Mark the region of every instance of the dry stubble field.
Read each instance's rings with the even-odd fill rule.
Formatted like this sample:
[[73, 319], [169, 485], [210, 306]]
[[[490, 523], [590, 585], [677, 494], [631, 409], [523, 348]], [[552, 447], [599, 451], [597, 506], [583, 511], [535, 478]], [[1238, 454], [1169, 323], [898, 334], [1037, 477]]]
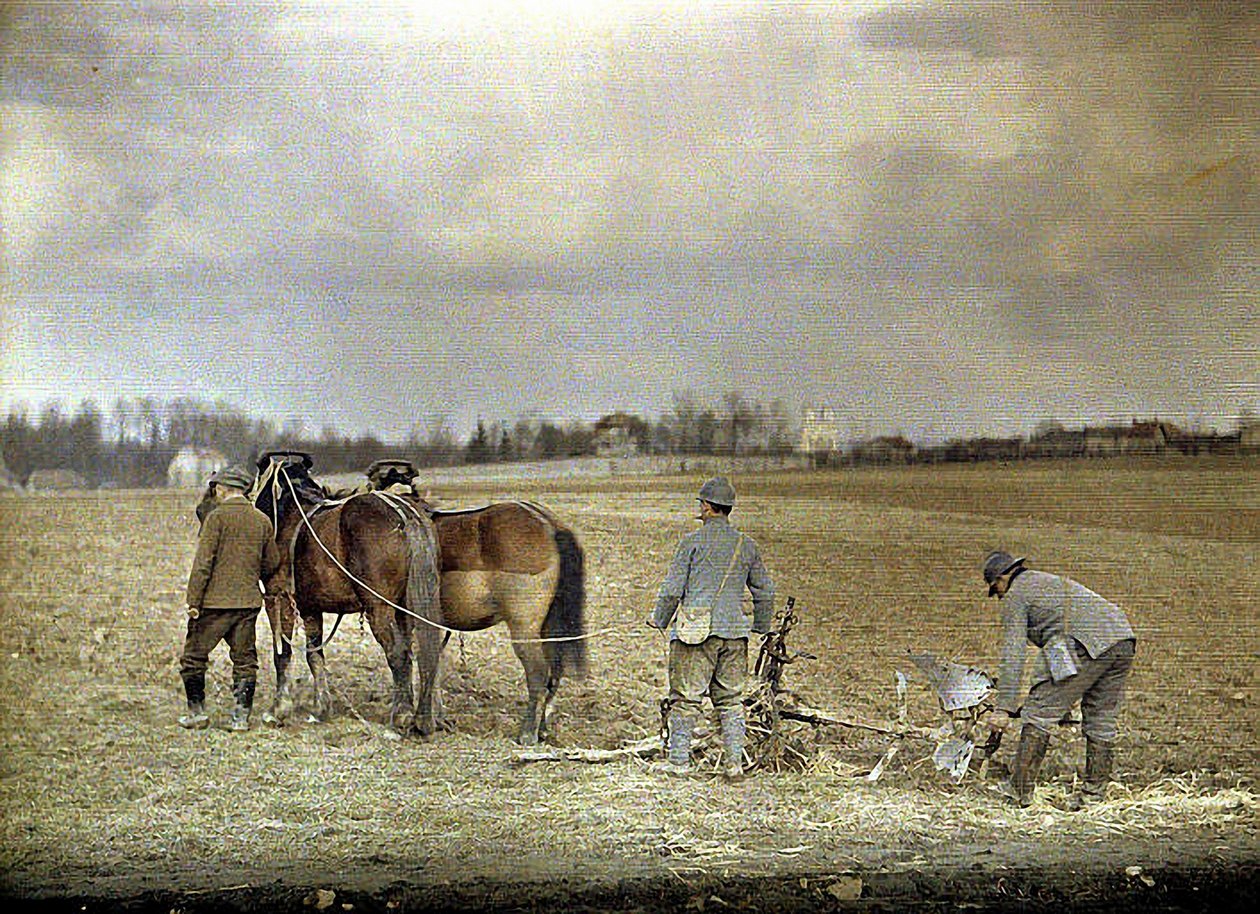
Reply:
[[[453, 730], [427, 742], [393, 739], [387, 729], [388, 675], [377, 645], [356, 620], [347, 620], [328, 649], [337, 713], [332, 722], [227, 732], [229, 666], [222, 646], [211, 659], [212, 729], [192, 734], [177, 728], [183, 585], [196, 538], [193, 491], [77, 493], [0, 500], [0, 894], [53, 910], [591, 910], [684, 910], [1217, 909], [1254, 903], [1257, 850], [1256, 606], [1260, 588], [1260, 468], [1254, 460], [1173, 460], [873, 469], [735, 476], [741, 499], [732, 520], [759, 541], [782, 598], [795, 595], [801, 616], [793, 644], [818, 656], [789, 666], [785, 682], [815, 706], [878, 723], [896, 715], [895, 671], [910, 671], [909, 648], [995, 668], [997, 619], [976, 571], [986, 550], [1000, 545], [1075, 577], [1125, 606], [1141, 638], [1125, 711], [1118, 774], [1107, 803], [1083, 813], [1061, 811], [1083, 753], [1080, 735], [1066, 728], [1053, 743], [1033, 810], [1004, 807], [974, 774], [957, 786], [932, 769], [929, 745], [909, 739], [877, 784], [862, 779], [889, 745], [888, 737], [838, 728], [797, 734], [808, 763], [801, 770], [757, 773], [737, 786], [707, 779], [662, 782], [642, 761], [517, 763], [512, 739], [523, 694], [522, 674], [502, 630], [471, 634], [450, 646], [445, 705]], [[557, 480], [513, 478], [446, 486], [435, 493], [446, 507], [520, 496], [543, 502], [574, 526], [586, 551], [590, 674], [562, 684], [553, 721], [560, 746], [614, 748], [657, 731], [664, 684], [664, 640], [642, 626], [677, 538], [692, 528], [697, 476]], [[912, 677], [910, 722], [939, 723], [932, 695]], [[260, 708], [271, 700], [270, 630], [260, 618]]]

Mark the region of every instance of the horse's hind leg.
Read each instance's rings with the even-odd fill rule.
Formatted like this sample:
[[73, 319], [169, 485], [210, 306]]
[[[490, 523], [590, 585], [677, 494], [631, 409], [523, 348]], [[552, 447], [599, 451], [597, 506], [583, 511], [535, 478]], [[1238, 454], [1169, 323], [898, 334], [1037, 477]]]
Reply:
[[393, 679], [394, 686], [390, 720], [391, 725], [398, 733], [407, 733], [413, 726], [415, 714], [411, 673], [411, 634], [410, 619], [377, 600], [371, 599], [372, 607], [369, 611], [369, 620], [373, 633], [384, 651]]
[[292, 639], [296, 609], [291, 595], [286, 593], [267, 597], [265, 603], [273, 640], [273, 659], [276, 676], [276, 689], [272, 708], [263, 714], [264, 722], [280, 727], [292, 712], [293, 706], [292, 689], [289, 667], [292, 657]]
[[308, 717], [308, 721], [313, 723], [326, 721], [330, 715], [331, 701], [327, 676], [326, 662], [323, 651], [323, 620], [321, 611], [302, 616], [306, 638], [306, 659], [312, 675], [315, 703], [315, 709]]
[[427, 738], [443, 725], [440, 696], [440, 668], [442, 652], [445, 642], [446, 633], [421, 619], [413, 622], [415, 628], [416, 660], [418, 687], [415, 727], [421, 736]]
[[545, 735], [545, 724], [554, 687], [550, 681], [550, 665], [542, 644], [521, 633], [512, 632], [514, 640], [513, 647], [524, 668], [526, 676], [527, 696], [526, 706], [523, 713], [518, 741], [523, 745], [536, 745]]

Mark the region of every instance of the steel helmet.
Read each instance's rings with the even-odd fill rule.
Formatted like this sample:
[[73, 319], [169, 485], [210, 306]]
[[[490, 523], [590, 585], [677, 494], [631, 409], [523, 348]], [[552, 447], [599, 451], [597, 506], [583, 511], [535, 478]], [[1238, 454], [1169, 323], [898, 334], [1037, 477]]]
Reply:
[[1005, 551], [997, 550], [988, 554], [983, 565], [983, 574], [985, 582], [991, 585], [998, 579], [1021, 565], [1027, 560], [1023, 557], [1014, 557]]
[[732, 507], [735, 503], [735, 489], [724, 477], [716, 477], [705, 482], [701, 488], [698, 496], [699, 500], [726, 507]]

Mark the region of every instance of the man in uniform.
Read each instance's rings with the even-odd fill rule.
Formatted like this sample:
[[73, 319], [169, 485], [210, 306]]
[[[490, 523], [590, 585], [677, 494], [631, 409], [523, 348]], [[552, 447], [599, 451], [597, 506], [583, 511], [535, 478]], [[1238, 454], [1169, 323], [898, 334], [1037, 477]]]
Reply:
[[[692, 736], [706, 690], [719, 716], [723, 745], [723, 775], [734, 780], [741, 777], [745, 727], [742, 691], [747, 672], [749, 632], [768, 633], [772, 621], [774, 588], [753, 540], [731, 527], [728, 518], [735, 502], [735, 490], [726, 479], [718, 477], [705, 482], [698, 495], [701, 528], [683, 538], [661, 586], [655, 611], [646, 624], [663, 631], [669, 625], [669, 697], [667, 773], [687, 774], [691, 771], [690, 753]], [[753, 611], [751, 619], [741, 604], [744, 587], [752, 593]]]
[[[1006, 793], [1022, 808], [1031, 805], [1038, 771], [1047, 749], [1051, 730], [1079, 701], [1086, 744], [1086, 767], [1081, 791], [1071, 799], [1076, 809], [1102, 798], [1113, 766], [1116, 719], [1135, 652], [1136, 638], [1123, 610], [1070, 578], [1029, 569], [1025, 560], [999, 550], [987, 555], [982, 571], [990, 596], [998, 597], [1003, 630], [996, 706], [988, 726], [997, 732], [1006, 729], [1013, 714], [1020, 715], [1023, 724]], [[1022, 711], [1018, 704], [1028, 642], [1041, 649]]]
[[255, 639], [255, 623], [262, 601], [259, 582], [268, 580], [280, 565], [280, 554], [275, 542], [271, 521], [245, 498], [253, 477], [242, 467], [230, 467], [217, 473], [211, 480], [217, 507], [205, 516], [188, 582], [186, 601], [189, 620], [181, 664], [188, 711], [177, 722], [186, 729], [204, 729], [210, 723], [205, 710], [205, 675], [211, 650], [221, 641], [227, 642], [233, 667], [233, 689], [235, 704], [230, 723], [231, 730], [247, 731], [254, 695], [258, 662]]

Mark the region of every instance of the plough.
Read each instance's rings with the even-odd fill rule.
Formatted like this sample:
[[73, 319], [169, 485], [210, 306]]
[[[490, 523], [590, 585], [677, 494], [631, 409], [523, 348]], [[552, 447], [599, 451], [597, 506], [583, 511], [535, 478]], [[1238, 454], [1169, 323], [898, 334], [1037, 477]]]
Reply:
[[982, 717], [992, 710], [993, 681], [985, 672], [967, 665], [940, 660], [930, 653], [909, 653], [909, 658], [934, 690], [946, 720], [935, 727], [911, 725], [907, 720], [908, 677], [901, 671], [895, 672], [899, 708], [897, 721], [885, 724], [842, 716], [803, 704], [795, 693], [782, 687], [783, 667], [800, 659], [818, 659], [812, 654], [787, 649], [786, 638], [798, 621], [794, 598], [789, 596], [776, 628], [764, 636], [754, 670], [756, 682], [749, 704], [749, 755], [755, 767], [781, 768], [784, 754], [801, 755], [787, 740], [781, 722], [793, 721], [817, 727], [836, 726], [882, 734], [895, 740], [866, 777], [870, 781], [878, 780], [906, 737], [934, 742], [933, 763], [957, 782], [966, 775], [975, 756], [986, 763], [998, 749], [1001, 734], [994, 734], [979, 748], [974, 740]]

